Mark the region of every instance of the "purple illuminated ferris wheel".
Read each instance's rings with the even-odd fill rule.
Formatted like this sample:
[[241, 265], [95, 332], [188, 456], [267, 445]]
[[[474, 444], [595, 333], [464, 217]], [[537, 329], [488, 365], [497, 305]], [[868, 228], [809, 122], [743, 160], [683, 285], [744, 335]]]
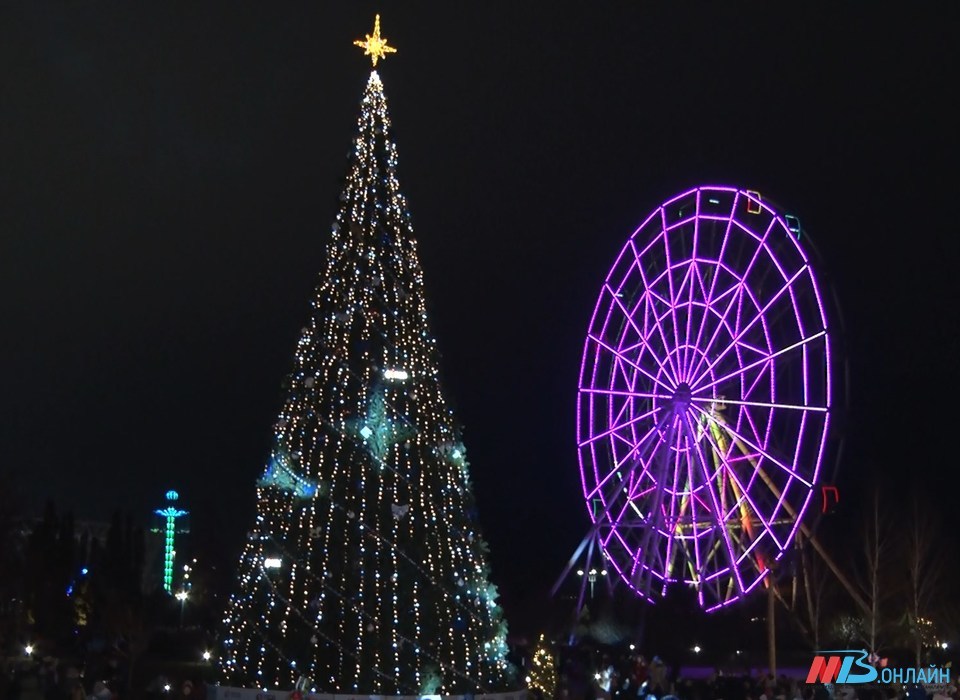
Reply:
[[652, 213], [630, 237], [603, 283], [586, 339], [580, 375], [577, 411], [579, 460], [584, 494], [605, 567], [648, 601], [663, 595], [671, 584], [692, 586], [703, 609], [716, 609], [747, 595], [764, 581], [790, 546], [815, 490], [824, 454], [832, 408], [830, 337], [822, 293], [796, 218], [776, 211], [756, 193], [729, 187], [698, 187], [669, 200]]

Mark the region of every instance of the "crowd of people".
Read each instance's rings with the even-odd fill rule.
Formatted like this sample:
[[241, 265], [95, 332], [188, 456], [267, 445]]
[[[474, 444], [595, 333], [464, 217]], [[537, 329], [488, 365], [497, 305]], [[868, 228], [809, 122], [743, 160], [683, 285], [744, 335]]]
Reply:
[[555, 700], [960, 700], [960, 689], [956, 680], [935, 690], [921, 685], [905, 686], [888, 686], [873, 684], [838, 686], [823, 683], [807, 684], [806, 679], [766, 673], [726, 673], [720, 669], [715, 669], [705, 677], [685, 678], [681, 667], [668, 664], [656, 656], [649, 660], [640, 654], [632, 653], [622, 658], [594, 652], [561, 654]]
[[133, 696], [156, 700], [205, 700], [208, 694], [206, 685], [200, 680], [186, 679], [175, 681], [163, 676], [157, 676], [139, 693], [126, 693], [126, 684], [119, 667], [114, 665], [89, 670], [86, 674], [74, 665], [61, 662], [51, 657], [40, 659], [24, 658], [11, 661], [0, 659], [0, 700], [115, 700]]

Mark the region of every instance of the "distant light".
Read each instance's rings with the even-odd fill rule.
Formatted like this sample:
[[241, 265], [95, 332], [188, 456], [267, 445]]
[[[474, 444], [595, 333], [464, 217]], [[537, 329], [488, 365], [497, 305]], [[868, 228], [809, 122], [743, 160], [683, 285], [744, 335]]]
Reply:
[[88, 574], [88, 568], [86, 567], [82, 567], [80, 574], [84, 576]]
[[368, 426], [363, 426], [359, 432], [362, 437], [366, 440], [373, 434], [373, 430]]
[[25, 652], [27, 656], [31, 656], [33, 654], [34, 650], [34, 646], [31, 644], [27, 644], [24, 649]]
[[577, 575], [579, 576], [583, 576], [584, 575], [584, 571], [582, 569], [578, 569], [577, 571]]
[[949, 645], [948, 644], [947, 642], [942, 642], [940, 646], [941, 646], [941, 649], [946, 650], [947, 650]]
[[525, 681], [528, 685], [531, 681], [531, 677], [530, 676], [526, 676], [525, 679]]
[[596, 672], [594, 676], [595, 680], [600, 680], [601, 678], [601, 674]]
[[384, 372], [384, 379], [391, 380], [404, 381], [408, 379], [409, 375], [407, 371], [402, 369], [385, 369]]
[[693, 647], [693, 651], [698, 654], [700, 653], [701, 649], [702, 648], [698, 646], [700, 645], [696, 645]]
[[635, 650], [635, 644], [632, 644], [632, 642], [629, 646], [630, 650]]
[[171, 687], [169, 684], [165, 684], [163, 688], [165, 692], [170, 692]]
[[267, 569], [277, 569], [281, 568], [282, 564], [282, 560], [279, 558], [265, 558], [263, 566]]
[[208, 661], [211, 659], [212, 655], [210, 651], [204, 651], [202, 655], [202, 657], [204, 661]]
[[186, 590], [182, 590], [177, 592], [175, 596], [177, 600], [183, 602], [188, 599], [189, 595]]

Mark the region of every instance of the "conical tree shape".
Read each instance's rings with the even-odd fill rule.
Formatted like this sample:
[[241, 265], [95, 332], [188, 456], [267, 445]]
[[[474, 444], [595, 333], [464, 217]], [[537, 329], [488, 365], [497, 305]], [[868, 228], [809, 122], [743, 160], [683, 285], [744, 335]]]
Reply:
[[540, 697], [550, 700], [555, 696], [557, 683], [557, 672], [553, 653], [544, 635], [541, 633], [532, 659], [527, 681], [528, 689], [539, 692]]
[[275, 445], [257, 489], [259, 510], [240, 562], [239, 591], [228, 604], [221, 662], [227, 684], [284, 689], [299, 686], [329, 692], [392, 694], [484, 692], [507, 687], [506, 628], [490, 579], [485, 545], [479, 529], [461, 434], [439, 384], [439, 354], [427, 321], [422, 275], [407, 207], [396, 178], [397, 158], [380, 77], [373, 71], [364, 94], [350, 166], [309, 323], [299, 340], [286, 400], [275, 427]]

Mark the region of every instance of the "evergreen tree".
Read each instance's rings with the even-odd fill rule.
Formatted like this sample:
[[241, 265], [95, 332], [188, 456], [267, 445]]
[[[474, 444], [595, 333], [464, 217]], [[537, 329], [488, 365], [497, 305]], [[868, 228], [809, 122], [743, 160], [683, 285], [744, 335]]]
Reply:
[[557, 672], [553, 653], [543, 634], [541, 634], [533, 656], [531, 660], [531, 665], [527, 681], [528, 688], [539, 692], [542, 697], [548, 699], [555, 697], [557, 682]]
[[[460, 427], [447, 403], [439, 379], [439, 355], [426, 313], [423, 279], [407, 205], [396, 180], [397, 158], [381, 79], [374, 70], [365, 89], [346, 180], [309, 322], [302, 330], [284, 404], [274, 428], [274, 446], [257, 489], [257, 516], [240, 561], [239, 592], [229, 601], [221, 662], [228, 684], [382, 694], [482, 692], [506, 688], [510, 669], [506, 660], [506, 627], [489, 574], [486, 546], [480, 532]], [[377, 59], [380, 23], [364, 45]]]

